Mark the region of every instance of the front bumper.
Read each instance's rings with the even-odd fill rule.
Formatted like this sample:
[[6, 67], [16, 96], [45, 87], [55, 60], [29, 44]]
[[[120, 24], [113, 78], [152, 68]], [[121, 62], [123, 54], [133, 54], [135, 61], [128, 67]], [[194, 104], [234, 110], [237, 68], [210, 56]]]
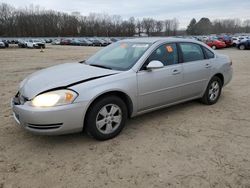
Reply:
[[224, 75], [223, 73], [224, 77], [224, 86], [225, 86], [232, 80], [233, 74], [233, 70], [232, 66], [227, 66], [224, 70]]
[[228, 46], [225, 44], [219, 44], [215, 46], [219, 49], [222, 48], [226, 48]]
[[26, 103], [22, 105], [15, 105], [12, 98], [11, 102], [11, 106], [13, 111], [13, 116], [15, 120], [21, 127], [30, 132], [43, 135], [58, 135], [70, 133], [79, 132], [83, 129], [84, 118], [86, 111], [87, 107], [87, 103], [84, 102], [80, 103], [75, 103], [67, 105], [45, 108], [32, 107]]

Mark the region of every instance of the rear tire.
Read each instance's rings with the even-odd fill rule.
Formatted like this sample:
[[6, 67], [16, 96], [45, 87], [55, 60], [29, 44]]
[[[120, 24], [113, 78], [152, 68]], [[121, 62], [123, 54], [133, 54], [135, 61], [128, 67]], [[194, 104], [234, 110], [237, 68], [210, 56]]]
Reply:
[[220, 97], [222, 88], [222, 83], [221, 79], [216, 76], [214, 76], [209, 82], [206, 90], [202, 98], [201, 97], [201, 102], [204, 104], [208, 105], [212, 105], [216, 103]]
[[212, 47], [213, 50], [216, 50], [216, 46], [214, 44]]
[[88, 134], [98, 140], [107, 140], [113, 138], [119, 134], [121, 132], [125, 125], [127, 118], [128, 114], [126, 105], [123, 101], [123, 100], [116, 96], [110, 96], [99, 99], [95, 102], [91, 106], [86, 116], [86, 130]]

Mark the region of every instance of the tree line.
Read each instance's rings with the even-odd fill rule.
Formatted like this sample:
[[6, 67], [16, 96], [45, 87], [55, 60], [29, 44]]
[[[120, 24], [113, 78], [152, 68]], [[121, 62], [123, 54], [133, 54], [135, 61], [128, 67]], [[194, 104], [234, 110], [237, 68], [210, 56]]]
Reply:
[[[173, 36], [179, 34], [185, 34], [185, 32], [181, 32], [178, 30], [179, 26], [179, 22], [176, 18], [161, 20], [156, 20], [152, 18], [137, 19], [131, 16], [129, 19], [124, 19], [118, 15], [98, 14], [92, 13], [87, 16], [83, 16], [78, 12], [74, 12], [71, 14], [42, 9], [38, 6], [31, 6], [28, 8], [22, 9], [18, 9], [6, 3], [0, 3], [0, 36], [5, 37], [61, 37], [94, 36], [103, 36], [110, 37], [115, 36], [115, 37], [140, 35], [145, 33], [149, 36]], [[203, 18], [197, 22], [194, 18], [193, 18], [187, 28], [186, 33], [191, 35], [226, 33], [246, 32], [250, 32], [250, 20], [246, 20], [242, 22], [238, 19], [233, 19], [215, 20], [212, 22], [207, 18]]]
[[169, 36], [170, 35], [175, 35], [178, 29], [179, 23], [177, 19], [168, 19], [161, 21], [150, 18], [136, 19], [134, 17], [124, 20], [121, 16], [117, 15], [100, 14], [92, 13], [87, 16], [81, 16], [81, 14], [77, 12], [73, 12], [72, 14], [63, 13], [50, 10], [41, 10], [40, 7], [31, 7], [24, 9], [17, 9], [3, 2], [0, 6], [0, 36], [13, 37], [27, 37], [25, 36], [34, 37], [51, 37], [62, 36], [66, 37], [79, 36], [105, 36], [109, 37], [114, 36], [133, 36], [137, 34], [145, 33], [150, 36], [163, 35]]
[[249, 19], [242, 21], [241, 20], [236, 18], [234, 19], [217, 19], [212, 21], [211, 22], [209, 18], [202, 18], [197, 22], [195, 18], [193, 18], [187, 28], [186, 33], [190, 35], [200, 35], [215, 34], [228, 33], [232, 34], [237, 33], [250, 33], [250, 19]]

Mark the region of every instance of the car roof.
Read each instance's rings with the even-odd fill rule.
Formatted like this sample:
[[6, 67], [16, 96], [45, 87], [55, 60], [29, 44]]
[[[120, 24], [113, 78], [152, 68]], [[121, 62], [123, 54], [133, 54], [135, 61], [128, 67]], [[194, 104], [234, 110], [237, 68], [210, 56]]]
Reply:
[[197, 42], [196, 40], [192, 39], [179, 38], [175, 37], [144, 37], [140, 38], [134, 38], [121, 40], [124, 42], [128, 42], [143, 43], [147, 43], [164, 42]]

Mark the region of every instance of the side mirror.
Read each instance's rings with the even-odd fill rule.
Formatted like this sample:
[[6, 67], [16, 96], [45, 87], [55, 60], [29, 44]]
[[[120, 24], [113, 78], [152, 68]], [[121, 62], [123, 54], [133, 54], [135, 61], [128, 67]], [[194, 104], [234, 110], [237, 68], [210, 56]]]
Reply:
[[146, 67], [148, 70], [159, 69], [164, 67], [163, 63], [159, 61], [155, 60], [151, 61]]

